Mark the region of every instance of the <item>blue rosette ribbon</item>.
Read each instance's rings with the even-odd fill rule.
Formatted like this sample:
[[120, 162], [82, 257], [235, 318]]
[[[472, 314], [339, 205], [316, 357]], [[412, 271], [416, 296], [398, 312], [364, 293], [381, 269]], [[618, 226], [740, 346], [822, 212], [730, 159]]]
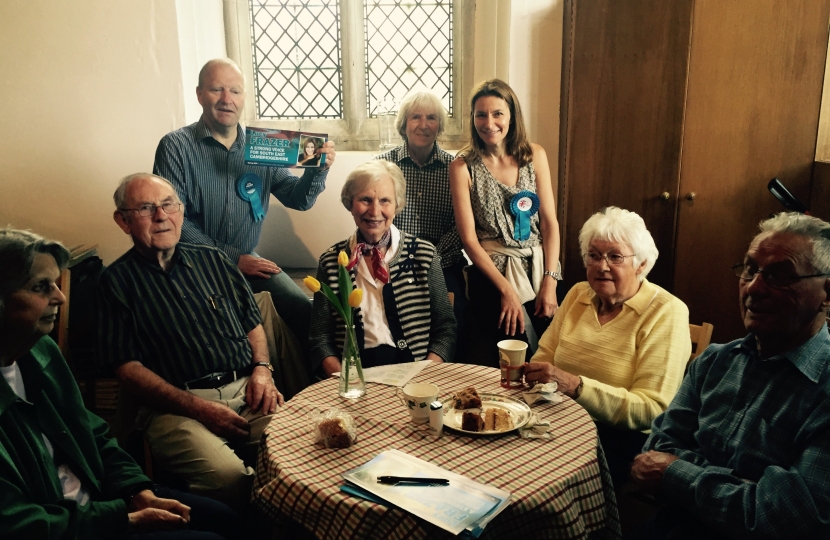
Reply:
[[534, 193], [527, 190], [523, 190], [515, 195], [510, 202], [510, 209], [514, 216], [514, 227], [513, 238], [518, 241], [522, 241], [527, 240], [530, 236], [530, 218], [538, 212], [540, 204], [538, 196]]
[[262, 187], [262, 181], [259, 176], [254, 173], [249, 172], [242, 175], [237, 182], [236, 186], [239, 197], [250, 203], [255, 222], [259, 222], [263, 220], [265, 216], [261, 201], [260, 194]]

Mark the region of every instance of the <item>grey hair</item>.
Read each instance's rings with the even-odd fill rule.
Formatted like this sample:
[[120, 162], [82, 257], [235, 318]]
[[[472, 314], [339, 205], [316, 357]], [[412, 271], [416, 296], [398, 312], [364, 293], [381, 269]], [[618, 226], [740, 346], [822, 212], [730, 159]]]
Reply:
[[141, 178], [152, 178], [157, 179], [169, 185], [172, 190], [176, 192], [174, 185], [166, 179], [156, 175], [148, 173], [134, 173], [121, 179], [119, 184], [114, 193], [113, 198], [115, 205], [118, 210], [123, 210], [125, 202], [127, 188], [132, 181]]
[[812, 241], [812, 252], [808, 255], [809, 261], [817, 273], [830, 273], [830, 224], [818, 218], [794, 212], [783, 212], [760, 222], [759, 227], [762, 233], [787, 233], [804, 237]]
[[231, 67], [237, 71], [243, 79], [244, 84], [244, 75], [236, 62], [228, 58], [215, 58], [207, 61], [199, 71], [197, 88], [202, 88], [206, 76], [209, 70], [213, 67], [219, 65], [227, 66]]
[[398, 166], [393, 163], [383, 160], [373, 160], [360, 165], [351, 172], [347, 178], [341, 192], [341, 201], [346, 209], [351, 211], [354, 196], [366, 189], [370, 182], [377, 182], [385, 175], [389, 175], [392, 179], [396, 202], [396, 216], [402, 211], [406, 203], [406, 181], [402, 172]]
[[643, 270], [638, 276], [639, 281], [643, 281], [654, 266], [659, 254], [655, 243], [642, 218], [636, 213], [612, 206], [604, 209], [592, 215], [584, 224], [579, 235], [580, 250], [583, 257], [588, 253], [590, 242], [596, 240], [623, 243], [628, 245], [633, 251], [635, 256], [631, 258], [633, 266], [637, 268], [645, 261], [645, 266]]
[[22, 288], [29, 281], [31, 268], [35, 255], [39, 253], [52, 255], [61, 270], [67, 266], [70, 256], [69, 251], [59, 242], [47, 239], [30, 231], [7, 227], [0, 230], [0, 319], [2, 319], [6, 299], [13, 293]]
[[396, 127], [403, 140], [406, 141], [406, 125], [412, 111], [418, 107], [422, 107], [427, 110], [435, 111], [438, 117], [438, 128], [436, 136], [440, 136], [443, 132], [447, 122], [447, 113], [439, 97], [432, 91], [424, 90], [408, 94], [401, 103], [399, 109], [396, 119]]

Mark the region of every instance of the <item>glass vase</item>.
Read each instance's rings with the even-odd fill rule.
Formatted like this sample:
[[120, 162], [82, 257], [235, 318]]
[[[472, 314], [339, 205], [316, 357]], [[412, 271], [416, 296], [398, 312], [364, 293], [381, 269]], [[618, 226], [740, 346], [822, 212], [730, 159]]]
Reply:
[[365, 381], [361, 361], [353, 327], [347, 328], [346, 337], [346, 341], [341, 362], [341, 371], [338, 392], [341, 397], [352, 399], [356, 399], [362, 397], [366, 392]]

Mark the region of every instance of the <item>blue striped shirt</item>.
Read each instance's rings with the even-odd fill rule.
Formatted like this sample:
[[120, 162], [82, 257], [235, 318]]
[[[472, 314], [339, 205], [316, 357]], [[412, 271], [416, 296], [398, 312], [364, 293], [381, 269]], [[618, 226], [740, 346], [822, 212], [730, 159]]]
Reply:
[[247, 281], [233, 263], [216, 248], [178, 243], [171, 270], [166, 273], [158, 263], [144, 258], [133, 248], [108, 267], [101, 276], [99, 286], [99, 358], [115, 367], [135, 359], [168, 382], [177, 386], [209, 374], [246, 368], [252, 361], [252, 352], [247, 334], [261, 322], [260, 314]]
[[297, 210], [307, 210], [313, 206], [317, 197], [324, 189], [328, 169], [307, 168], [301, 178], [291, 175], [287, 169], [245, 164], [244, 159], [244, 130], [237, 124], [237, 137], [230, 150], [213, 138], [208, 128], [201, 119], [195, 123], [172, 132], [162, 138], [156, 150], [153, 173], [171, 181], [185, 206], [185, 217], [181, 237], [184, 242], [214, 246], [221, 250], [236, 263], [241, 255], [252, 253], [258, 243], [262, 224], [254, 220], [251, 205], [237, 194], [236, 185], [242, 175], [249, 172], [257, 174], [262, 181], [263, 187], [260, 196], [263, 209], [267, 214], [271, 193], [285, 206]]
[[671, 453], [680, 457], [665, 470], [662, 485], [663, 497], [712, 529], [730, 538], [830, 538], [830, 338], [826, 324], [814, 337], [795, 349], [765, 360], [758, 357], [754, 335], [725, 345], [712, 345], [692, 363], [678, 393], [666, 411], [653, 422], [652, 432], [644, 449]]

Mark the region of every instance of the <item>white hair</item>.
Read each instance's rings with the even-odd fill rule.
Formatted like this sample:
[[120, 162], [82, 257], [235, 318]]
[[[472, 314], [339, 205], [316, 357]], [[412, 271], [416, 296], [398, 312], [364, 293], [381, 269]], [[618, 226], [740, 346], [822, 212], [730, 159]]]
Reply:
[[812, 241], [812, 253], [806, 254], [814, 269], [819, 273], [830, 273], [830, 224], [820, 219], [795, 212], [783, 212], [760, 222], [759, 227], [762, 233], [787, 233], [804, 237]]
[[351, 211], [354, 196], [366, 189], [370, 182], [377, 182], [385, 175], [389, 175], [392, 180], [396, 203], [396, 216], [402, 211], [406, 203], [406, 181], [401, 170], [396, 164], [383, 160], [373, 160], [364, 163], [355, 168], [348, 176], [341, 191], [341, 202], [347, 210]]
[[633, 251], [632, 264], [636, 269], [645, 261], [644, 269], [638, 276], [639, 281], [643, 281], [653, 267], [658, 257], [659, 252], [651, 235], [646, 227], [644, 220], [636, 213], [612, 206], [604, 209], [592, 215], [584, 224], [579, 235], [580, 252], [583, 257], [588, 253], [591, 241], [596, 240], [607, 241], [627, 244]]
[[400, 104], [398, 113], [396, 119], [396, 127], [403, 140], [406, 141], [406, 126], [410, 115], [413, 110], [419, 107], [434, 112], [438, 119], [438, 128], [436, 136], [440, 136], [443, 132], [447, 122], [447, 113], [440, 99], [433, 91], [426, 90], [409, 93]]
[[126, 193], [128, 186], [131, 182], [140, 178], [156, 179], [165, 183], [175, 192], [175, 188], [170, 181], [162, 177], [148, 173], [134, 173], [121, 179], [118, 186], [113, 194], [113, 198], [115, 205], [118, 210], [123, 210], [126, 198]]

